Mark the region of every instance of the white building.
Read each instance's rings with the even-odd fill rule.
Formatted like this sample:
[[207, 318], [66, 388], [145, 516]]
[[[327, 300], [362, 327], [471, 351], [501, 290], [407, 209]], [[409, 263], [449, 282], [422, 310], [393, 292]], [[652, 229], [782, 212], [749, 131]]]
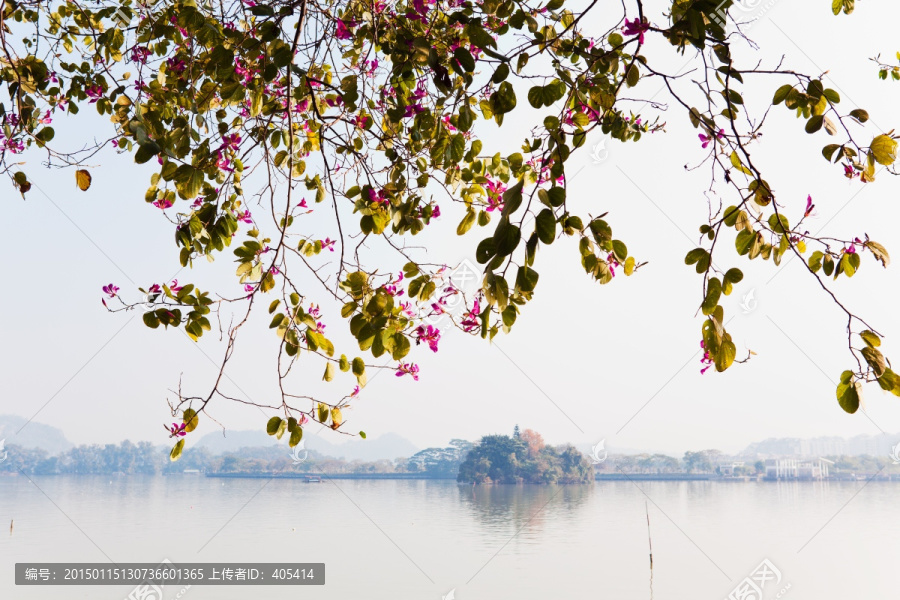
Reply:
[[819, 458], [811, 461], [804, 461], [792, 458], [786, 458], [784, 459], [768, 459], [765, 461], [766, 475], [766, 479], [780, 480], [785, 479], [816, 480], [828, 478], [829, 474], [829, 465], [834, 463], [826, 459]]

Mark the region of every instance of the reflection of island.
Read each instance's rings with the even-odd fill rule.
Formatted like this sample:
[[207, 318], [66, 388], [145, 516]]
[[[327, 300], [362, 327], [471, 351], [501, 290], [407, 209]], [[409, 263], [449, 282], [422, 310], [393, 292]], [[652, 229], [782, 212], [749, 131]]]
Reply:
[[487, 530], [499, 529], [513, 533], [526, 526], [529, 531], [541, 530], [545, 517], [552, 521], [561, 515], [573, 513], [585, 505], [591, 494], [595, 493], [595, 485], [567, 485], [563, 486], [547, 485], [459, 485], [459, 502], [470, 509]]
[[512, 437], [504, 435], [492, 435], [483, 437], [479, 443], [470, 450], [459, 468], [458, 481], [462, 483], [484, 484], [491, 483], [533, 483], [538, 484], [561, 483], [589, 483], [594, 479], [593, 465], [584, 455], [571, 445], [556, 447], [546, 445], [539, 434], [529, 429], [520, 432], [517, 426]]

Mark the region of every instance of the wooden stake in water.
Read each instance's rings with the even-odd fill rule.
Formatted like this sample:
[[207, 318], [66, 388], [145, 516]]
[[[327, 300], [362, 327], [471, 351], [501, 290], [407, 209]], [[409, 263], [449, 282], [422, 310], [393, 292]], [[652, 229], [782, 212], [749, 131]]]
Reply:
[[645, 499], [645, 509], [647, 521], [648, 529], [649, 558], [650, 568], [650, 600], [654, 599], [653, 598], [653, 564], [652, 541], [650, 530], [649, 510], [647, 501]]

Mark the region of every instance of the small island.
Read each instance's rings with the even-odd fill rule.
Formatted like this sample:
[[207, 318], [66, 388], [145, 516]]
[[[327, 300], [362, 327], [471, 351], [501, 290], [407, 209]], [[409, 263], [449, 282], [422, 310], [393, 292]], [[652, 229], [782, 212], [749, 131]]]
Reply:
[[594, 479], [593, 464], [581, 452], [571, 445], [553, 447], [545, 444], [540, 434], [528, 428], [520, 432], [517, 425], [512, 436], [494, 435], [485, 436], [468, 453], [460, 466], [457, 481], [461, 483], [482, 484], [496, 483], [503, 484], [529, 483], [534, 484], [577, 484], [592, 483]]

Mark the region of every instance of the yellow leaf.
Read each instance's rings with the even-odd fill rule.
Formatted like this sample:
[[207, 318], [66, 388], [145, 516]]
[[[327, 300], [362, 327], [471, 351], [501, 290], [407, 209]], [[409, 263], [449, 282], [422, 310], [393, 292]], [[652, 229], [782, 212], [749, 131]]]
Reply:
[[79, 189], [83, 191], [87, 191], [90, 187], [92, 182], [92, 178], [90, 174], [86, 169], [80, 169], [75, 172], [76, 178], [76, 182]]

